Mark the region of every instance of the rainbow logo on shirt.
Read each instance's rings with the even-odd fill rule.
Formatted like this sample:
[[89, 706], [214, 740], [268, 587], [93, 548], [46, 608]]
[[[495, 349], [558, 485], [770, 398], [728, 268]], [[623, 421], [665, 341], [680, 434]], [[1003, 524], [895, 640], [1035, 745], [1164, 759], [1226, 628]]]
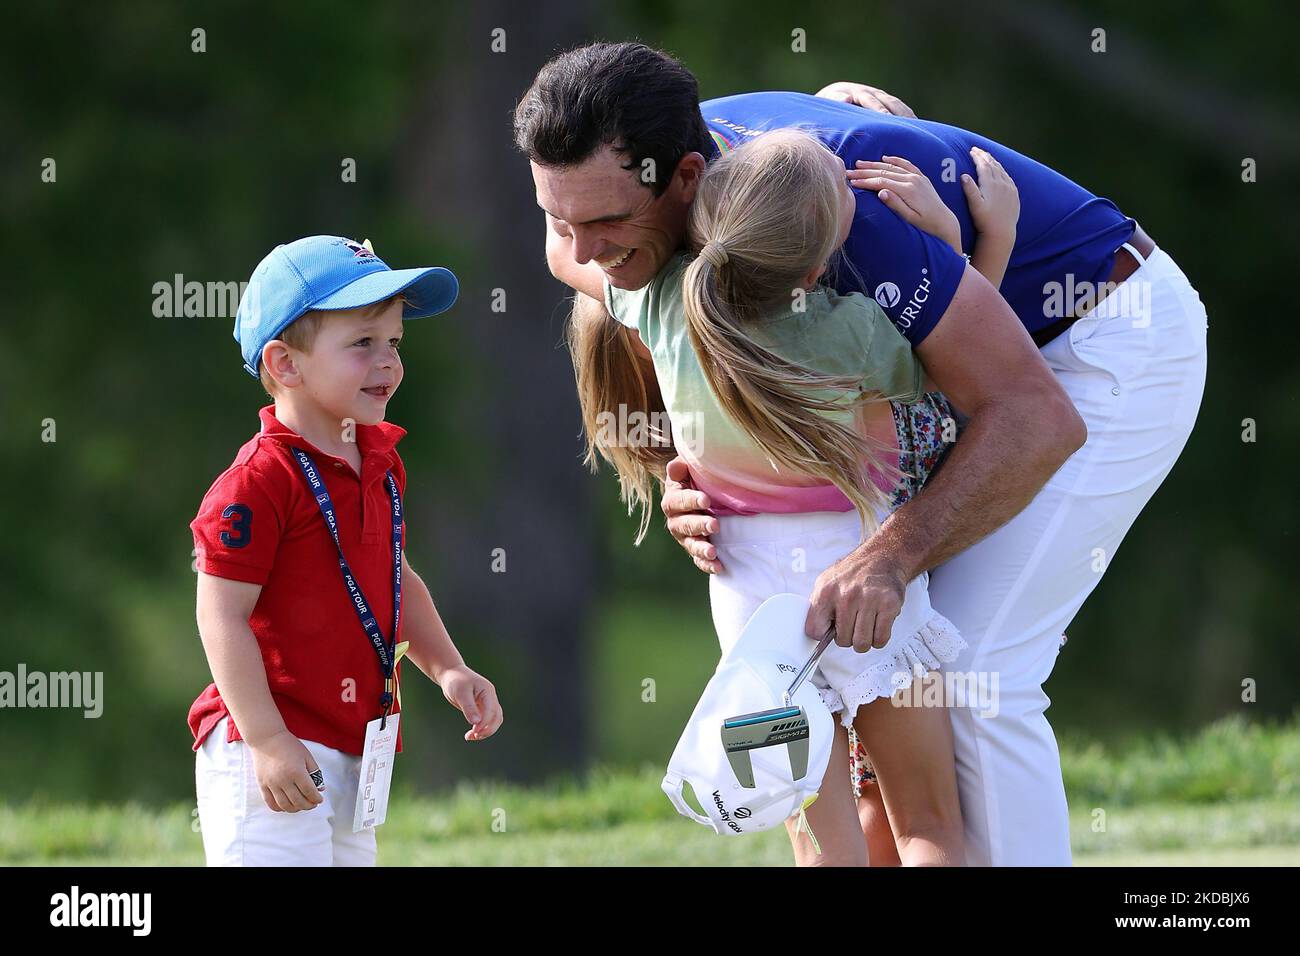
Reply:
[[733, 145], [715, 131], [710, 128], [709, 132], [711, 136], [718, 148], [720, 153], [726, 153], [732, 151]]

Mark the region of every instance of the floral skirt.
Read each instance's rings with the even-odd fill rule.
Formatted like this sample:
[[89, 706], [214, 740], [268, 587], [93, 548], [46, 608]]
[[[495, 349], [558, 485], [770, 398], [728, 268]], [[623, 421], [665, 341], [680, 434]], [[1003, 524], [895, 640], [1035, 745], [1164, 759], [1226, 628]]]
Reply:
[[891, 402], [899, 449], [898, 468], [901, 476], [892, 493], [890, 502], [891, 510], [896, 510], [917, 494], [948, 452], [958, 436], [960, 427], [956, 413], [944, 395], [939, 392], [924, 393], [917, 402], [906, 404]]
[[858, 738], [854, 729], [851, 726], [848, 730], [849, 740], [850, 766], [850, 778], [854, 799], [860, 799], [864, 794], [864, 787], [869, 784], [875, 784], [876, 776], [864, 747]]

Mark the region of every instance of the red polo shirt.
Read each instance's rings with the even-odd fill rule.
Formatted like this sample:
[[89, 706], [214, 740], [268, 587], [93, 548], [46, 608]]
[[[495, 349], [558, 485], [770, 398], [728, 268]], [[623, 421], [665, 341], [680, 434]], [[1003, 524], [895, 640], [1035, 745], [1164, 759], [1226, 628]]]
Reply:
[[[334, 504], [342, 550], [386, 640], [390, 638], [393, 616], [392, 507], [384, 476], [391, 468], [400, 493], [405, 496], [406, 472], [394, 446], [407, 431], [395, 424], [355, 425], [355, 438], [363, 460], [359, 477], [348, 462], [319, 449], [276, 420], [272, 404], [260, 410], [261, 430], [240, 449], [231, 466], [214, 481], [191, 524], [199, 569], [208, 574], [263, 586], [249, 621], [261, 652], [271, 694], [291, 734], [353, 755], [362, 754], [366, 723], [378, 716], [383, 680], [378, 660], [349, 597], [331, 535], [289, 446], [296, 445], [311, 456]], [[188, 716], [196, 751], [212, 728], [229, 713], [214, 682], [194, 701]], [[228, 724], [228, 741], [242, 739], [232, 717]]]

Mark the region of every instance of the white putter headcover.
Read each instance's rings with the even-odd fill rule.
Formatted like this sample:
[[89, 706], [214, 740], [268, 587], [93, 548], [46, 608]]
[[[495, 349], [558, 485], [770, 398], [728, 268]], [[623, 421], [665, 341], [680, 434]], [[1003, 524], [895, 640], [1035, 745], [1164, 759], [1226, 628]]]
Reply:
[[[725, 835], [758, 832], [780, 826], [815, 799], [829, 762], [835, 722], [816, 688], [806, 679], [787, 703], [783, 698], [787, 689], [817, 645], [803, 633], [809, 602], [803, 597], [788, 593], [771, 597], [756, 610], [729, 654], [720, 661], [669, 761], [662, 787], [680, 813]], [[750, 746], [734, 741], [734, 731], [724, 732], [724, 722], [743, 727], [751, 714], [769, 743]], [[689, 783], [705, 813], [695, 812], [682, 796], [683, 785]], [[732, 753], [724, 746], [724, 733], [733, 733]], [[790, 720], [763, 711], [790, 710]], [[790, 743], [772, 743], [790, 737]], [[806, 718], [806, 735], [800, 726]]]

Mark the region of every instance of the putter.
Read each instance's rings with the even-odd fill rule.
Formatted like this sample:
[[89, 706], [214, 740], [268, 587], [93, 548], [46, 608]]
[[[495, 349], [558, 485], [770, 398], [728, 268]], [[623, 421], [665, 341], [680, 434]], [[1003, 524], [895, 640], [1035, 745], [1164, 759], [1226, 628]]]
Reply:
[[749, 750], [786, 744], [794, 781], [806, 776], [808, 766], [809, 734], [807, 714], [802, 707], [791, 705], [793, 696], [814, 667], [835, 634], [833, 624], [783, 694], [783, 706], [724, 719], [721, 730], [721, 739], [732, 769], [742, 786], [753, 790], [755, 784]]

